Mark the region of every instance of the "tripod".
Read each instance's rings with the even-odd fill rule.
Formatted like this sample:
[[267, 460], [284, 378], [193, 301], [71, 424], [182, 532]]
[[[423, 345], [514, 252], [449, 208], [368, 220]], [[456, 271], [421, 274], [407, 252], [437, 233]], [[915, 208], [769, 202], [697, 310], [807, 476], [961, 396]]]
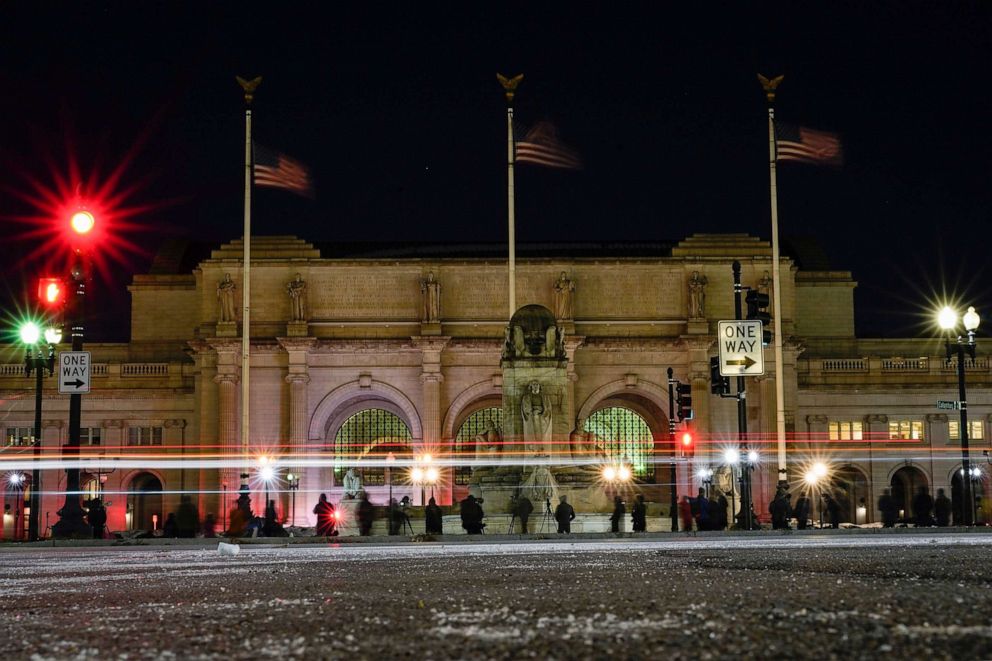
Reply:
[[539, 530], [539, 532], [544, 532], [547, 525], [547, 532], [552, 532], [554, 528], [553, 522], [555, 522], [553, 513], [550, 504], [550, 498], [545, 498], [545, 508]]

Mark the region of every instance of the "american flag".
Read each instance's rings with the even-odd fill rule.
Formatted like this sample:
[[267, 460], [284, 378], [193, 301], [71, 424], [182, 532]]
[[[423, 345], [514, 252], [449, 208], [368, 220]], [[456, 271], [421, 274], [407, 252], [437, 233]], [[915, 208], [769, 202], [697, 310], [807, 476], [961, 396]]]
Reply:
[[776, 135], [777, 157], [779, 161], [795, 161], [809, 164], [839, 166], [843, 164], [843, 154], [840, 140], [838, 134], [782, 124], [776, 124]]
[[568, 169], [578, 169], [582, 168], [582, 162], [576, 153], [565, 146], [559, 141], [556, 128], [550, 122], [539, 122], [530, 129], [523, 138], [516, 142], [515, 158], [516, 162], [529, 163], [555, 168]]
[[279, 188], [307, 197], [313, 197], [312, 181], [309, 170], [305, 165], [281, 153], [277, 153], [259, 145], [254, 144], [254, 182], [257, 186]]

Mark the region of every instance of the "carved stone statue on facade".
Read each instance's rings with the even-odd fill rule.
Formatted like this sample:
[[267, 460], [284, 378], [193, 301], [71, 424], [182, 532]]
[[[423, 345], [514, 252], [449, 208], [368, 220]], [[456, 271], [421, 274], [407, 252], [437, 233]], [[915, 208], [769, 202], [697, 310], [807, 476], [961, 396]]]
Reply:
[[551, 358], [562, 360], [566, 358], [563, 329], [558, 326], [551, 311], [539, 305], [527, 305], [516, 312], [505, 332], [504, 359]]
[[579, 459], [592, 459], [593, 457], [588, 451], [591, 434], [585, 430], [585, 425], [586, 419], [581, 417], [576, 420], [576, 428], [569, 434], [570, 448], [573, 457]]
[[297, 273], [294, 280], [287, 284], [287, 291], [291, 300], [291, 321], [306, 321], [306, 296], [307, 284], [302, 278], [301, 274]]
[[234, 298], [236, 286], [229, 273], [225, 273], [224, 278], [217, 286], [217, 296], [219, 303], [219, 322], [235, 322], [237, 319]]
[[705, 289], [708, 283], [708, 279], [705, 275], [701, 275], [698, 271], [693, 271], [688, 283], [689, 304], [688, 306], [689, 318], [698, 319], [705, 318]]
[[421, 289], [423, 296], [423, 310], [422, 321], [425, 323], [439, 323], [440, 319], [440, 284], [436, 279], [434, 272], [429, 272], [426, 278], [421, 281]]
[[520, 410], [523, 423], [522, 427], [525, 446], [528, 452], [533, 452], [544, 455], [550, 455], [553, 411], [552, 399], [546, 392], [542, 392], [541, 384], [537, 381], [532, 381], [521, 398], [520, 405]]
[[569, 279], [565, 271], [562, 271], [559, 277], [554, 283], [555, 301], [555, 307], [554, 311], [556, 319], [561, 320], [572, 320], [574, 317], [573, 302], [573, 294], [575, 290], [575, 285], [574, 280]]
[[765, 294], [769, 296], [773, 280], [770, 274], [766, 269], [763, 274], [763, 275], [759, 282], [757, 287], [759, 292]]
[[353, 467], [350, 467], [343, 478], [344, 498], [351, 499], [357, 498], [362, 490], [362, 480]]
[[553, 507], [558, 498], [558, 484], [549, 468], [545, 466], [537, 466], [520, 486], [521, 493], [530, 499], [539, 511], [543, 511], [549, 504]]

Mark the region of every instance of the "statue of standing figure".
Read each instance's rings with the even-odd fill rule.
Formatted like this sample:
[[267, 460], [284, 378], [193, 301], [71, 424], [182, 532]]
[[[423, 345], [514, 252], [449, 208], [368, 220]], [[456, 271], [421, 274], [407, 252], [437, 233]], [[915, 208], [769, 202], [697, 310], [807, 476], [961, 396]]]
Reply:
[[219, 303], [219, 322], [235, 322], [237, 319], [235, 307], [234, 297], [236, 286], [231, 278], [230, 273], [225, 273], [224, 278], [217, 286], [217, 296]]
[[566, 272], [562, 271], [559, 277], [554, 283], [555, 301], [555, 308], [554, 312], [557, 320], [572, 320], [574, 317], [573, 302], [573, 294], [575, 290], [575, 284], [574, 280], [568, 278]]
[[705, 290], [708, 280], [706, 276], [701, 274], [697, 271], [693, 271], [688, 283], [689, 303], [688, 308], [689, 318], [698, 319], [705, 318]]
[[553, 409], [551, 397], [542, 391], [539, 381], [532, 381], [528, 386], [527, 391], [521, 396], [520, 407], [523, 425], [522, 426], [525, 446], [528, 452], [550, 456]]
[[440, 319], [440, 284], [436, 279], [435, 274], [431, 271], [424, 280], [421, 281], [421, 289], [423, 296], [423, 314], [422, 321], [425, 323], [438, 323]]
[[344, 498], [351, 499], [357, 498], [362, 490], [362, 480], [353, 467], [350, 467], [343, 478]]
[[294, 280], [287, 284], [287, 291], [291, 299], [291, 321], [306, 321], [306, 296], [307, 284], [302, 278], [301, 274], [297, 273]]

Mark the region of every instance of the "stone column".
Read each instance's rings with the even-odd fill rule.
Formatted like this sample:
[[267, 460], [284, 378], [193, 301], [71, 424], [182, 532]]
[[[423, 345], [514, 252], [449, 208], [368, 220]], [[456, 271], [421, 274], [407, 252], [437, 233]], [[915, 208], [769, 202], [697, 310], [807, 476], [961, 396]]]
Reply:
[[[412, 338], [415, 344], [422, 352], [422, 390], [421, 419], [423, 434], [423, 439], [414, 439], [414, 443], [419, 445], [414, 447], [415, 454], [430, 453], [433, 457], [450, 458], [453, 450], [453, 439], [441, 439], [441, 385], [444, 379], [441, 369], [441, 355], [450, 338], [443, 336], [421, 336]], [[449, 467], [440, 471], [441, 478], [433, 490], [439, 504], [450, 504], [453, 481], [453, 474]], [[414, 489], [414, 503], [422, 504], [420, 490]], [[423, 490], [424, 498], [429, 498], [431, 489]]]
[[[214, 380], [218, 388], [218, 435], [219, 455], [230, 459], [237, 458], [240, 449], [239, 438], [238, 376], [232, 373], [222, 373], [215, 376]], [[238, 466], [221, 468], [218, 472], [218, 483], [213, 484], [210, 488], [220, 489], [224, 502], [219, 503], [221, 517], [218, 518], [223, 522], [223, 518], [234, 506], [237, 497], [240, 480]]]
[[881, 521], [881, 513], [877, 508], [877, 502], [884, 489], [889, 487], [888, 472], [891, 465], [884, 461], [874, 462], [874, 454], [877, 447], [875, 439], [879, 439], [883, 453], [887, 445], [888, 421], [888, 415], [873, 414], [865, 416], [863, 432], [867, 440], [865, 444], [867, 449], [869, 480], [870, 490], [874, 496], [870, 505], [874, 515], [872, 520]]
[[320, 469], [316, 467], [300, 467], [297, 462], [310, 456], [307, 442], [308, 424], [308, 385], [311, 379], [307, 373], [291, 373], [284, 378], [289, 385], [289, 439], [290, 447], [287, 448], [290, 458], [288, 470], [301, 476], [298, 490], [295, 496], [295, 510], [290, 511], [293, 499], [291, 494], [283, 493], [284, 507], [289, 514], [288, 519], [298, 526], [307, 526], [315, 524], [315, 520], [311, 522], [309, 502], [316, 501], [317, 495], [307, 493], [307, 489], [320, 489]]
[[[567, 370], [566, 400], [564, 406], [566, 418], [571, 429], [574, 429], [577, 423], [576, 417], [575, 384], [579, 377], [575, 368], [575, 354], [577, 350], [584, 342], [586, 336], [566, 336], [565, 343], [565, 350], [568, 361]], [[562, 445], [563, 453], [563, 457], [567, 458], [571, 456], [570, 452], [571, 448], [567, 445]]]

